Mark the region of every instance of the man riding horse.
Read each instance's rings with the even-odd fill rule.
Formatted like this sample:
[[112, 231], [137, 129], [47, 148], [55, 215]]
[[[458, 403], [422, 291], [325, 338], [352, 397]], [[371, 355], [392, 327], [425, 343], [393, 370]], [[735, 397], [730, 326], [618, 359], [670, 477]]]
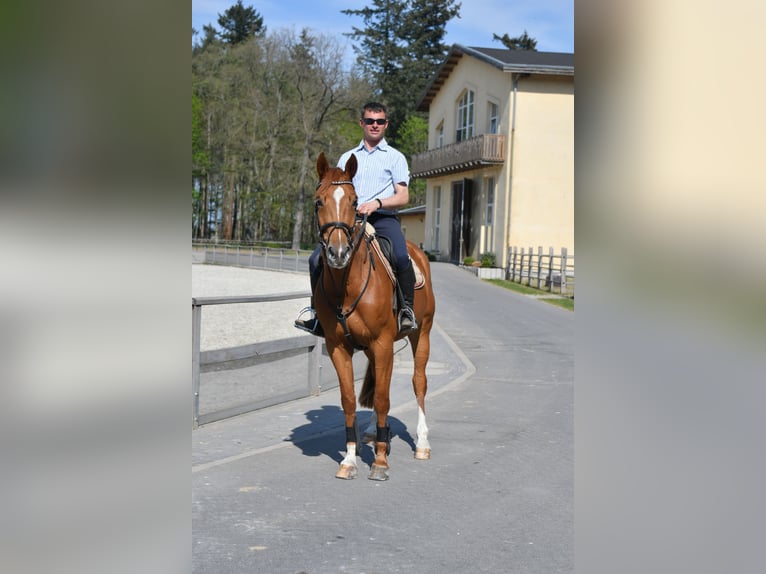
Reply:
[[[413, 309], [415, 277], [397, 211], [409, 202], [409, 171], [405, 156], [386, 142], [384, 134], [388, 124], [386, 107], [380, 103], [370, 102], [363, 107], [360, 124], [365, 135], [359, 145], [344, 153], [338, 161], [337, 167], [343, 169], [352, 154], [356, 156], [358, 167], [353, 183], [358, 196], [357, 212], [359, 216], [367, 216], [367, 221], [373, 225], [377, 235], [387, 238], [391, 242], [396, 273], [403, 299], [398, 318], [399, 335], [407, 334], [418, 329]], [[295, 322], [296, 327], [318, 336], [325, 336], [317, 319], [312, 296], [311, 306], [302, 310]], [[321, 271], [321, 247], [317, 246], [309, 259], [312, 293], [314, 293]]]

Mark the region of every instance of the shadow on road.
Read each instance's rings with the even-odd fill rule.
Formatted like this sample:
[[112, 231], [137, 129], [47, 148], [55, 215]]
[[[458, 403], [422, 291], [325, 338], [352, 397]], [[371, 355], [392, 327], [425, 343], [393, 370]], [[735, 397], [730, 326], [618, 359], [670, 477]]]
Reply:
[[[286, 441], [291, 442], [297, 447], [301, 449], [304, 455], [314, 457], [324, 455], [340, 464], [345, 454], [345, 436], [344, 432], [345, 422], [343, 411], [339, 406], [331, 405], [323, 405], [318, 409], [311, 409], [304, 414], [309, 422], [294, 428]], [[399, 439], [405, 442], [414, 454], [415, 448], [415, 441], [404, 423], [395, 417], [388, 415], [388, 423], [391, 427], [392, 439], [392, 449], [396, 448], [395, 439]], [[357, 411], [357, 421], [360, 437], [367, 425], [372, 411], [368, 410]], [[364, 463], [370, 465], [374, 459], [373, 448], [362, 448], [360, 455]], [[338, 433], [326, 431], [333, 428], [338, 428]], [[315, 436], [323, 432], [327, 433], [321, 436]]]

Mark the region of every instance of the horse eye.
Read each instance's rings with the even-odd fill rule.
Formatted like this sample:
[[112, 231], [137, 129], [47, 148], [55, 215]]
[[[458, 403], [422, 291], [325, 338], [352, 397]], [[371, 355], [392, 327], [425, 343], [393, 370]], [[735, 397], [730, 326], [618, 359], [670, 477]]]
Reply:
[[315, 208], [317, 209], [321, 208], [324, 204], [322, 200], [316, 200], [315, 204]]

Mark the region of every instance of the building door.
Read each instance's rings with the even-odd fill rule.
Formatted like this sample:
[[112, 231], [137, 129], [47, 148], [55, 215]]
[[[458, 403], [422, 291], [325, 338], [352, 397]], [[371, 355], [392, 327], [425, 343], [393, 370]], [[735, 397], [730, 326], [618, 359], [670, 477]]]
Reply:
[[451, 233], [450, 261], [454, 263], [461, 263], [466, 254], [468, 243], [470, 239], [471, 219], [471, 208], [473, 199], [472, 188], [472, 180], [468, 179], [463, 179], [452, 183], [452, 210]]

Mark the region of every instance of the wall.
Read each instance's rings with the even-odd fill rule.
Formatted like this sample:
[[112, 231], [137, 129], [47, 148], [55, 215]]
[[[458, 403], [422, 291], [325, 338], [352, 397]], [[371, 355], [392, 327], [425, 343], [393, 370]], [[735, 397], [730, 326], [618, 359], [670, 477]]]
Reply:
[[[474, 201], [472, 227], [473, 250], [470, 254], [476, 257], [491, 245], [497, 256], [497, 265], [505, 265], [508, 245], [567, 247], [570, 252], [574, 252], [574, 79], [570, 76], [529, 76], [519, 79], [516, 106], [516, 131], [512, 134], [513, 96], [512, 75], [470, 56], [464, 56], [455, 67], [445, 84], [432, 101], [429, 112], [429, 150], [437, 146], [436, 127], [444, 121], [444, 146], [455, 142], [456, 103], [465, 88], [475, 91], [475, 135], [487, 133], [488, 100], [499, 106], [499, 132], [507, 137], [507, 156], [505, 164], [429, 179], [427, 185], [427, 211], [425, 223], [424, 243], [429, 252], [434, 250], [435, 201], [434, 188], [441, 185], [441, 206], [440, 260], [449, 260], [452, 203], [451, 198], [452, 182], [465, 178], [474, 179]], [[490, 240], [482, 227], [486, 193], [484, 178], [489, 175], [495, 176], [495, 221]], [[512, 144], [514, 153], [511, 167]]]
[[401, 223], [406, 239], [418, 245], [425, 244], [425, 213], [414, 213], [410, 214], [404, 213], [400, 213]]
[[541, 246], [567, 247], [571, 253], [574, 249], [574, 88], [572, 78], [532, 77], [519, 80], [513, 163], [509, 245]]

